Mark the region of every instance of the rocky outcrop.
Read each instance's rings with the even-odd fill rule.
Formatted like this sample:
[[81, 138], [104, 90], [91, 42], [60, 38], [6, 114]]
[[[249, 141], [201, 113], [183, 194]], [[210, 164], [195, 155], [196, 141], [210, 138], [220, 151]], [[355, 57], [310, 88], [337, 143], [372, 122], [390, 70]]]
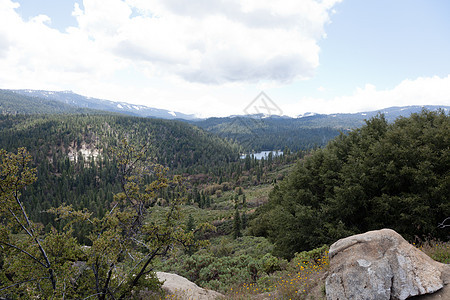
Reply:
[[446, 265], [443, 270], [441, 278], [442, 276], [444, 283], [444, 287], [440, 290], [434, 293], [415, 297], [412, 299], [417, 300], [446, 300], [450, 299], [450, 265]]
[[162, 288], [165, 290], [167, 294], [172, 295], [176, 297], [176, 299], [197, 300], [208, 300], [223, 299], [223, 295], [217, 292], [210, 290], [204, 289], [196, 285], [196, 284], [181, 276], [174, 274], [162, 272], [156, 272], [158, 279], [163, 282]]
[[342, 239], [332, 245], [329, 252], [330, 262], [330, 270], [326, 282], [326, 292], [328, 300], [360, 299], [375, 300], [391, 299], [400, 300], [419, 295], [430, 294], [442, 289], [449, 279], [450, 271], [450, 266], [436, 262], [421, 251], [408, 243], [395, 231], [388, 229], [383, 229], [353, 236]]

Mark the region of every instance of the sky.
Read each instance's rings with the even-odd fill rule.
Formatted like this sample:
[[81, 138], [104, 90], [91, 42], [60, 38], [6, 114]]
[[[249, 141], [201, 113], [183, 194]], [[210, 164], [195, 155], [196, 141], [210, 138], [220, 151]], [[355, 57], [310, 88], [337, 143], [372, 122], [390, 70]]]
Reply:
[[351, 113], [375, 110], [395, 106], [420, 105], [450, 105], [450, 0], [184, 0], [0, 0], [0, 89], [70, 90], [81, 95], [178, 111], [204, 117], [244, 114], [249, 107], [261, 100], [257, 97], [263, 92], [269, 105], [276, 108], [275, 113], [294, 117], [308, 112], [323, 113]]

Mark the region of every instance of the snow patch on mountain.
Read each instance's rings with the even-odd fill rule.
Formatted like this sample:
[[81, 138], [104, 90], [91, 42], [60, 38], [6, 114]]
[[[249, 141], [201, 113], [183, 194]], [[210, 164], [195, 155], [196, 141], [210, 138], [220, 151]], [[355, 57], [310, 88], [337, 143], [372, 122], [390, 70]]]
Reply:
[[297, 118], [311, 117], [317, 115], [317, 113], [311, 112], [306, 112], [306, 113], [298, 115]]

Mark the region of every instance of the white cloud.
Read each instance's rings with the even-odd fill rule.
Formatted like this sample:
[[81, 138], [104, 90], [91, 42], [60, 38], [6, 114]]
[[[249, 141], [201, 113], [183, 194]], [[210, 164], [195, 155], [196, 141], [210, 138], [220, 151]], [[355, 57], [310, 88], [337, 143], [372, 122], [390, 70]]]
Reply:
[[2, 45], [3, 50], [0, 59], [0, 82], [3, 88], [11, 88], [22, 87], [48, 89], [52, 88], [59, 89], [63, 86], [77, 86], [80, 81], [89, 76], [91, 84], [97, 79], [108, 75], [121, 66], [118, 59], [111, 54], [103, 50], [101, 46], [91, 39], [80, 28], [70, 28], [64, 33], [50, 27], [51, 21], [49, 17], [44, 15], [38, 15], [26, 21], [21, 19], [14, 9], [18, 6], [7, 0], [0, 0], [0, 40], [6, 41], [7, 45]]
[[15, 10], [19, 5], [9, 0], [0, 0], [0, 81], [12, 84], [18, 81], [42, 88], [72, 84], [76, 88], [87, 75], [91, 78], [90, 82], [106, 79], [126, 67], [133, 67], [147, 77], [176, 76], [186, 81], [207, 84], [223, 84], [229, 82], [255, 82], [264, 81], [287, 82], [296, 79], [311, 78], [319, 62], [317, 41], [324, 35], [324, 26], [329, 20], [329, 11], [339, 0], [326, 1], [306, 0], [281, 0], [276, 2], [257, 0], [192, 0], [188, 2], [177, 0], [111, 0], [107, 2], [99, 0], [83, 0], [83, 9], [76, 3], [73, 13], [78, 22], [78, 27], [69, 27], [63, 32], [53, 29], [50, 17], [42, 15], [24, 21]]
[[391, 90], [377, 90], [375, 86], [367, 83], [363, 88], [357, 88], [352, 95], [336, 97], [329, 99], [308, 97], [289, 105], [288, 111], [294, 112], [298, 114], [311, 111], [313, 112], [330, 114], [332, 113], [343, 112], [344, 107], [346, 112], [353, 113], [367, 111], [371, 111], [396, 106], [425, 105], [439, 105], [450, 106], [450, 74], [446, 77], [420, 77], [413, 80], [409, 79], [403, 81]]
[[0, 88], [29, 88], [55, 90], [70, 89], [89, 96], [125, 101], [205, 116], [239, 114], [262, 89], [270, 94], [280, 92], [276, 102], [285, 113], [298, 114], [309, 111], [324, 113], [348, 111], [357, 112], [397, 105], [430, 104], [450, 105], [450, 77], [434, 77], [405, 80], [392, 90], [379, 90], [370, 84], [358, 89], [351, 95], [324, 99], [330, 92], [324, 82], [319, 89], [321, 98], [305, 97], [295, 103], [290, 102], [295, 84], [288, 86], [285, 92], [281, 91], [286, 83], [312, 77], [319, 63], [319, 42], [325, 35], [324, 26], [329, 22], [334, 6], [342, 0], [192, 0], [187, 2], [179, 0], [108, 0], [84, 0], [82, 7], [75, 5], [73, 13], [79, 25], [61, 30], [52, 29], [51, 17], [40, 15], [24, 21], [15, 10], [19, 5], [11, 0], [0, 0]]
[[143, 18], [132, 18], [122, 33], [117, 53], [129, 58], [133, 58], [155, 64], [161, 64], [161, 68], [168, 70], [190, 82], [214, 83], [219, 84], [238, 81], [255, 82], [262, 80], [285, 82], [295, 79], [312, 77], [313, 73], [319, 62], [318, 57], [319, 49], [317, 42], [324, 34], [324, 26], [329, 20], [328, 11], [338, 1], [318, 2], [313, 0], [295, 1], [288, 0], [278, 1], [253, 1], [193, 0], [188, 3], [180, 0], [149, 1], [135, 0], [127, 0], [131, 6], [151, 17]]

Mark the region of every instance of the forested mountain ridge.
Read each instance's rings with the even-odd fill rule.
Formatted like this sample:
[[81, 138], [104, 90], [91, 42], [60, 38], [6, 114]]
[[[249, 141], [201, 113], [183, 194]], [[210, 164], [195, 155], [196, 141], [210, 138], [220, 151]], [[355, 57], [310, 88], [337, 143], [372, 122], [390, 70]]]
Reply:
[[0, 148], [12, 152], [21, 147], [27, 148], [33, 158], [33, 165], [37, 167], [38, 180], [25, 193], [26, 205], [32, 219], [45, 224], [51, 221], [48, 215], [42, 212], [51, 207], [56, 207], [63, 203], [70, 204], [79, 209], [87, 208], [101, 216], [112, 201], [113, 194], [119, 190], [119, 183], [117, 179], [117, 164], [110, 148], [116, 145], [125, 138], [132, 144], [141, 147], [145, 147], [146, 153], [155, 162], [169, 168], [171, 173], [182, 174], [206, 173], [227, 163], [239, 160], [239, 147], [235, 144], [223, 140], [194, 126], [178, 121], [123, 116], [95, 115], [0, 115]]
[[119, 102], [83, 96], [69, 91], [55, 91], [33, 90], [10, 90], [13, 92], [22, 95], [37, 97], [38, 98], [51, 100], [81, 108], [87, 109], [86, 108], [124, 114], [141, 117], [146, 117], [168, 119], [182, 119], [191, 120], [195, 119], [195, 116], [165, 109], [153, 108], [142, 105], [135, 105], [123, 102]]
[[162, 109], [151, 108], [144, 106], [98, 99], [79, 95], [69, 91], [60, 92], [36, 90], [0, 90], [0, 113], [7, 113], [11, 114], [20, 113], [60, 113], [123, 114], [135, 116], [169, 119], [178, 119], [186, 121], [218, 136], [232, 140], [242, 145], [245, 151], [282, 150], [286, 147], [294, 151], [303, 150], [324, 146], [341, 132], [345, 132], [365, 125], [365, 120], [375, 116], [379, 113], [383, 113], [388, 122], [392, 122], [399, 117], [407, 117], [413, 113], [419, 113], [423, 108], [433, 112], [440, 108], [450, 111], [450, 106], [417, 106], [393, 107], [380, 110], [357, 113], [321, 114], [308, 113], [296, 118], [275, 115], [266, 117], [256, 115], [236, 116], [221, 118], [196, 119], [195, 116]]
[[99, 113], [96, 111], [71, 105], [48, 99], [18, 94], [10, 90], [0, 90], [0, 114], [8, 114], [12, 115], [19, 114], [65, 114], [88, 113]]
[[426, 109], [430, 111], [435, 111], [442, 109], [448, 112], [450, 108], [449, 106], [408, 106], [406, 107], [393, 107], [375, 111], [349, 114], [308, 114], [305, 116], [294, 118], [275, 116], [264, 117], [260, 115], [237, 116], [222, 118], [210, 118], [203, 120], [192, 121], [191, 123], [200, 127], [221, 137], [228, 138], [237, 141], [248, 151], [277, 150], [281, 150], [285, 147], [295, 151], [308, 149], [325, 146], [329, 141], [338, 136], [340, 132], [348, 133], [351, 130], [363, 126], [366, 120], [376, 116], [380, 113], [384, 114], [387, 121], [391, 123], [400, 117], [407, 117], [414, 113], [420, 113], [422, 109]]
[[34, 157], [40, 160], [58, 153], [68, 155], [71, 150], [77, 153], [88, 146], [106, 154], [109, 146], [124, 138], [128, 139], [134, 143], [144, 145], [148, 144], [150, 153], [158, 162], [170, 168], [182, 170], [192, 167], [200, 167], [206, 164], [213, 166], [223, 162], [236, 161], [239, 157], [239, 147], [235, 144], [223, 140], [194, 126], [179, 121], [108, 115], [88, 115], [20, 115], [16, 116], [6, 115], [0, 115], [0, 148], [11, 151], [20, 147], [28, 147]]
[[[407, 117], [413, 113], [418, 113], [423, 109], [434, 111], [442, 108], [446, 111], [450, 111], [450, 106], [438, 105], [420, 105], [397, 107], [391, 107], [377, 110], [354, 113], [342, 113], [328, 114], [306, 113], [298, 116], [294, 118], [286, 116], [273, 115], [268, 117], [261, 115], [235, 115], [221, 118], [213, 117], [202, 119], [197, 118], [193, 115], [162, 109], [126, 103], [83, 96], [69, 91], [53, 91], [24, 89], [20, 90], [5, 90], [0, 90], [0, 103], [6, 94], [10, 97], [15, 94], [25, 96], [43, 103], [48, 100], [54, 105], [55, 101], [80, 108], [99, 110], [136, 116], [169, 119], [179, 119], [193, 122], [203, 129], [210, 130], [214, 130], [216, 125], [232, 123], [235, 118], [248, 118], [264, 122], [265, 120], [273, 124], [276, 119], [282, 123], [287, 121], [295, 127], [310, 128], [319, 128], [330, 127], [336, 129], [349, 129], [361, 127], [365, 124], [365, 120], [373, 117], [380, 113], [384, 114], [388, 122], [392, 122], [399, 117]], [[36, 105], [31, 104], [27, 109], [23, 104], [13, 107], [13, 102], [8, 104], [18, 113], [24, 113], [22, 109], [26, 109], [26, 113], [31, 112]], [[34, 113], [41, 113], [38, 109]]]
[[305, 150], [326, 145], [327, 142], [339, 135], [342, 129], [337, 129], [329, 127], [311, 127], [297, 119], [271, 117], [263, 119], [259, 118], [241, 117], [223, 118], [211, 118], [201, 121], [191, 122], [195, 125], [221, 137], [233, 140], [242, 145], [247, 151], [278, 150], [282, 150], [286, 147], [294, 151]]
[[378, 110], [369, 111], [354, 113], [319, 114], [309, 113], [306, 114], [297, 118], [298, 122], [310, 127], [321, 127], [328, 126], [333, 128], [352, 129], [358, 128], [365, 125], [367, 120], [377, 116], [379, 114], [383, 114], [386, 120], [391, 123], [400, 117], [408, 117], [412, 114], [419, 113], [424, 109], [430, 111], [437, 111], [441, 109], [447, 112], [450, 112], [450, 106], [436, 105], [415, 105], [413, 106], [391, 107]]
[[[339, 134], [338, 129], [324, 128], [304, 128], [294, 125], [293, 120], [279, 119], [262, 120], [239, 117], [237, 118], [212, 118], [199, 122], [189, 122], [192, 124], [221, 137], [236, 141], [242, 145], [246, 151], [283, 149], [287, 147], [295, 151], [302, 150], [325, 145], [331, 139]], [[0, 90], [0, 114], [77, 114], [81, 113], [90, 114], [129, 114], [135, 116], [139, 114], [147, 116], [150, 112], [142, 108], [138, 110], [129, 105], [122, 104], [104, 100], [92, 99], [71, 93], [24, 90], [17, 91], [5, 90]], [[175, 118], [165, 110], [163, 114], [155, 114], [163, 118]], [[62, 96], [56, 100], [51, 97]], [[117, 105], [123, 107], [118, 109]]]

